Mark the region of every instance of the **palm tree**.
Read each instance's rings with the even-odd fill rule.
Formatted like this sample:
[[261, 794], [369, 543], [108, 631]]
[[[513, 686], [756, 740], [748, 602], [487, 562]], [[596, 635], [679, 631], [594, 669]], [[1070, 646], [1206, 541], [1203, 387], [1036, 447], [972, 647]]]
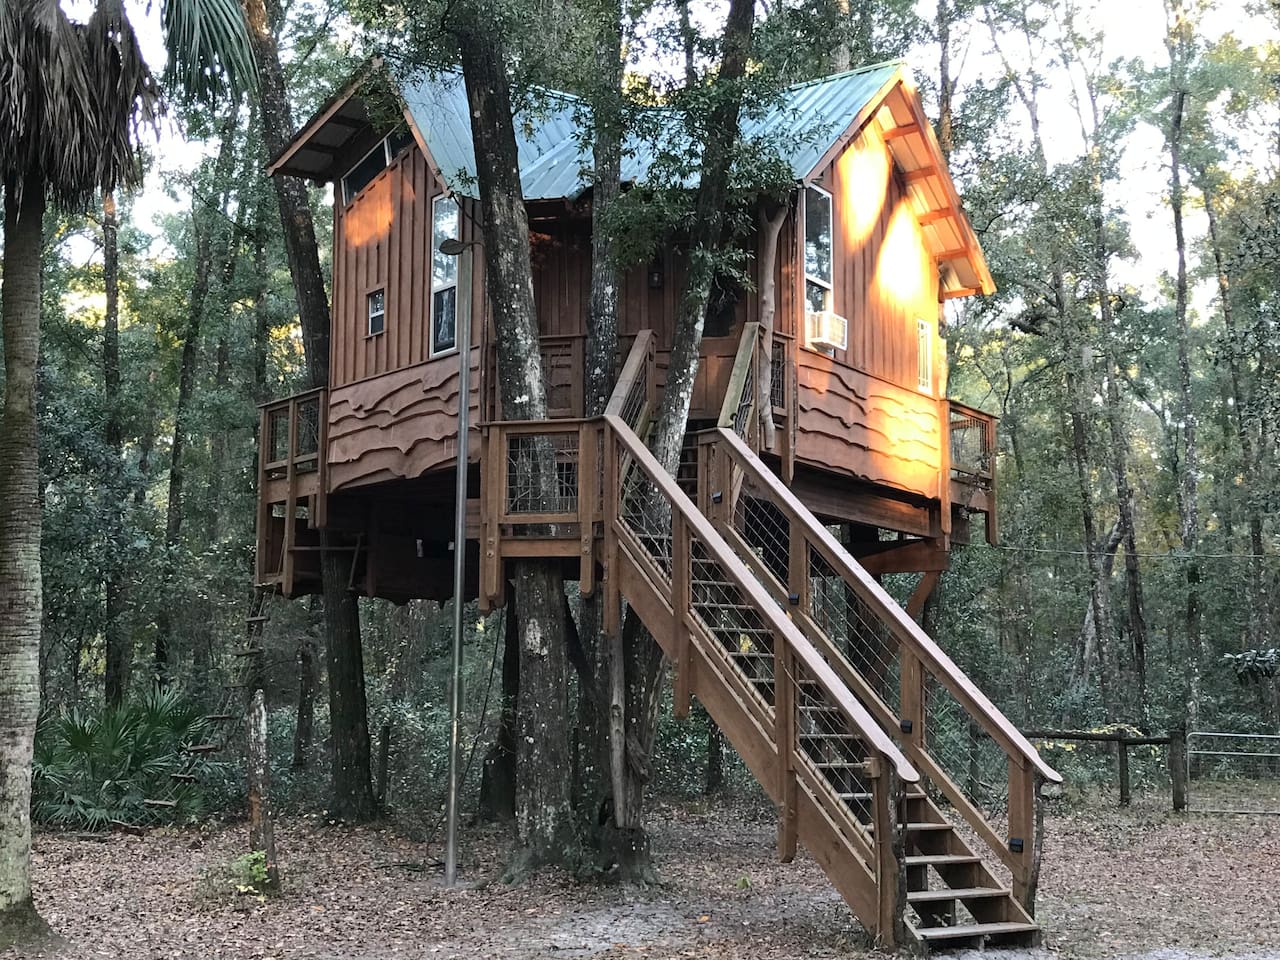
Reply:
[[[38, 660], [42, 609], [40, 554], [41, 518], [36, 407], [44, 217], [47, 204], [68, 212], [85, 208], [97, 195], [137, 184], [142, 176], [137, 146], [140, 129], [154, 122], [161, 103], [161, 86], [144, 61], [121, 0], [100, 0], [87, 24], [72, 23], [55, 0], [0, 0], [0, 180], [4, 196], [3, 282], [0, 297], [5, 372], [3, 412], [0, 416], [0, 944], [37, 933], [44, 927], [32, 904], [30, 877], [30, 787], [33, 740], [39, 702]], [[255, 67], [237, 0], [162, 0], [159, 12], [168, 54], [165, 84], [189, 98], [208, 101], [251, 84]]]

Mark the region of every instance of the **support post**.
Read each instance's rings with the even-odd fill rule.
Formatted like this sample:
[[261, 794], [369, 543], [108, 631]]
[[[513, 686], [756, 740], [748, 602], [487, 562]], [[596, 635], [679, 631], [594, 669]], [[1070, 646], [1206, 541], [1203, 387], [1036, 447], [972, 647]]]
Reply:
[[901, 656], [900, 677], [900, 721], [904, 743], [910, 748], [921, 749], [924, 743], [924, 700], [925, 696], [924, 676], [920, 661], [913, 652], [903, 647]]
[[1187, 754], [1187, 733], [1185, 725], [1169, 730], [1169, 768], [1171, 780], [1173, 811], [1180, 812], [1187, 810], [1188, 777]]
[[907, 891], [907, 875], [905, 867], [905, 841], [900, 825], [900, 802], [903, 795], [902, 785], [890, 765], [880, 757], [874, 757], [869, 761], [873, 800], [874, 839], [878, 902], [878, 921], [877, 938], [883, 947], [894, 947], [905, 942], [905, 927], [904, 914]]
[[780, 862], [789, 863], [794, 859], [797, 849], [797, 785], [794, 761], [796, 747], [797, 722], [796, 685], [794, 675], [794, 657], [790, 646], [775, 640], [774, 672], [775, 694], [775, 743], [777, 751], [778, 801], [779, 824], [778, 831], [778, 850]]
[[1129, 806], [1131, 802], [1131, 792], [1129, 758], [1128, 749], [1129, 745], [1127, 739], [1122, 736], [1116, 740], [1117, 764], [1119, 795], [1119, 805], [1123, 807]]
[[673, 712], [676, 718], [682, 720], [688, 717], [692, 687], [692, 658], [690, 648], [690, 636], [686, 619], [692, 603], [691, 582], [691, 542], [688, 527], [681, 512], [672, 509], [672, 586], [671, 590], [672, 624], [676, 673], [674, 685]]
[[1026, 765], [1023, 757], [1010, 757], [1008, 762], [1009, 782], [1009, 849], [1018, 856], [1018, 864], [1012, 871], [1014, 897], [1033, 918], [1042, 850], [1043, 812], [1040, 794], [1041, 781], [1038, 775]]

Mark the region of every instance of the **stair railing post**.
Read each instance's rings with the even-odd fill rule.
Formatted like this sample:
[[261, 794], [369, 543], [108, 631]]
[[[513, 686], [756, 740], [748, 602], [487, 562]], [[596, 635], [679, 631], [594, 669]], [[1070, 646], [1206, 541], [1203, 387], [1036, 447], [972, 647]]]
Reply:
[[1022, 757], [1010, 757], [1008, 762], [1009, 784], [1008, 803], [1009, 849], [1017, 858], [1016, 865], [1011, 864], [1014, 896], [1030, 916], [1034, 917], [1043, 839], [1043, 811], [1040, 793], [1041, 778], [1038, 773], [1031, 769]]
[[683, 514], [673, 506], [671, 510], [672, 520], [672, 628], [674, 641], [676, 674], [674, 686], [673, 712], [677, 719], [685, 719], [689, 713], [692, 688], [692, 660], [690, 648], [690, 635], [686, 619], [692, 608], [691, 570], [692, 560], [689, 530]]
[[797, 749], [797, 706], [794, 656], [791, 647], [779, 638], [775, 638], [774, 664], [775, 704], [775, 743], [777, 751], [778, 801], [779, 824], [778, 831], [778, 844], [779, 860], [788, 864], [794, 859], [797, 849], [797, 786], [795, 766], [795, 757]]
[[925, 699], [924, 672], [919, 658], [904, 644], [900, 644], [900, 726], [904, 740], [910, 749], [922, 750], [925, 743]]
[[580, 589], [583, 596], [591, 596], [595, 590], [595, 552], [594, 523], [599, 510], [598, 500], [600, 493], [598, 482], [600, 464], [598, 464], [600, 428], [598, 424], [584, 421], [579, 427], [577, 472], [578, 482], [578, 517], [580, 541]]
[[905, 840], [901, 827], [901, 813], [904, 790], [891, 765], [877, 755], [868, 760], [872, 792], [876, 883], [878, 902], [878, 928], [875, 933], [882, 946], [894, 947], [905, 942], [905, 911], [907, 888], [907, 873], [905, 867]]

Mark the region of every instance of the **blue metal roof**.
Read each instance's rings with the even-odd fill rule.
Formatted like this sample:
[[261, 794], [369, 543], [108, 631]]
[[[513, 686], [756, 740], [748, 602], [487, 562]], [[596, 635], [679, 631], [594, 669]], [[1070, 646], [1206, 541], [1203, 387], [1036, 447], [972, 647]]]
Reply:
[[[786, 162], [797, 180], [809, 174], [861, 113], [905, 69], [900, 61], [866, 67], [790, 87], [760, 115], [742, 117], [741, 129], [744, 140], [766, 142]], [[515, 128], [524, 199], [541, 200], [578, 197], [587, 187], [590, 165], [589, 106], [579, 98], [544, 90], [532, 107], [516, 115]], [[468, 196], [476, 195], [476, 169], [467, 101], [462, 76], [454, 71], [432, 75], [420, 75], [401, 82], [402, 97], [413, 121], [450, 189]], [[646, 182], [664, 145], [632, 136], [624, 146], [622, 181]], [[673, 142], [683, 134], [679, 116], [656, 108], [658, 139]]]

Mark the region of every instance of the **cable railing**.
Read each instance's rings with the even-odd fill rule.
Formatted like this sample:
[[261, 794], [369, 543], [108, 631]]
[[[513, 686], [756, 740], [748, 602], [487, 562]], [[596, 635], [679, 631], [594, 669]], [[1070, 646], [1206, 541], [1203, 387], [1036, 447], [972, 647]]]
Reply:
[[[693, 693], [691, 676], [718, 678], [750, 717], [749, 725], [734, 723], [729, 716], [713, 714], [791, 820], [801, 791], [837, 829], [872, 877], [896, 876], [898, 867], [888, 824], [897, 814], [905, 787], [921, 778], [903, 752], [713, 526], [621, 418], [606, 415], [605, 462], [606, 489], [618, 489], [618, 496], [605, 498], [605, 525], [635, 572], [625, 593], [676, 665], [676, 708]], [[752, 726], [771, 742], [764, 754], [773, 769], [762, 769], [760, 746], [745, 741]], [[700, 697], [714, 705], [719, 697], [697, 690]], [[875, 929], [877, 917], [862, 915], [862, 919]], [[716, 666], [709, 674], [694, 662]]]
[[[786, 603], [799, 615], [793, 617], [835, 671], [886, 730], [890, 730], [933, 787], [1010, 870], [1017, 888], [1035, 887], [1035, 809], [1040, 781], [1061, 782], [1060, 776], [1042, 760], [1036, 750], [945, 653], [756, 456], [735, 432], [721, 428], [709, 439], [710, 482], [737, 491], [713, 517], [777, 602]], [[1000, 835], [1001, 820], [1007, 825], [1007, 835]]]

